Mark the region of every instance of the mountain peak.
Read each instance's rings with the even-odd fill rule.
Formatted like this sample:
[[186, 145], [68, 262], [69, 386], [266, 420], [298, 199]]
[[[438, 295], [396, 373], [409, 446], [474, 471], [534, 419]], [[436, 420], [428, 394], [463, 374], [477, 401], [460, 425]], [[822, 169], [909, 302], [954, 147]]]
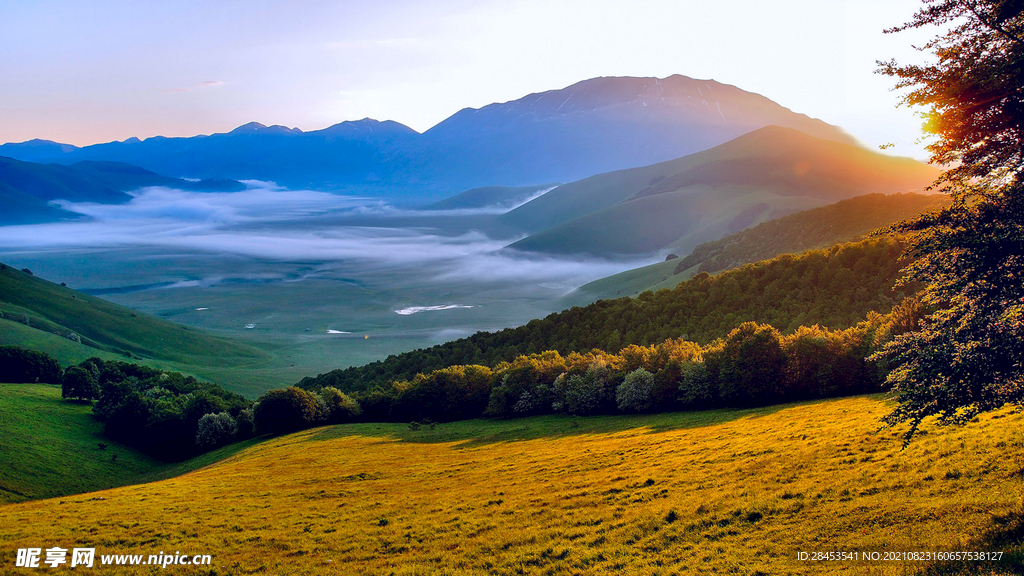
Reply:
[[367, 117], [359, 120], [345, 121], [330, 126], [322, 130], [318, 131], [326, 135], [354, 134], [358, 133], [363, 134], [375, 133], [384, 134], [419, 134], [415, 130], [398, 122], [389, 120], [381, 121]]
[[240, 126], [229, 132], [228, 134], [282, 134], [299, 134], [303, 132], [297, 128], [289, 128], [285, 126], [279, 125], [266, 126], [258, 122], [253, 121]]
[[255, 132], [266, 128], [266, 126], [258, 122], [253, 121], [242, 125], [228, 132], [232, 134], [238, 133]]

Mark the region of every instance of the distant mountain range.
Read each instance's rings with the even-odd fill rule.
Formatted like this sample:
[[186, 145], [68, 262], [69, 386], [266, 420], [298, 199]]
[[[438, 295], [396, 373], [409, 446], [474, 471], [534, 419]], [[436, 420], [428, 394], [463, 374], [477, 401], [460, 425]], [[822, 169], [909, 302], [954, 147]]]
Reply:
[[514, 186], [573, 181], [598, 173], [652, 164], [704, 150], [770, 124], [788, 127], [825, 140], [855, 145], [853, 139], [836, 126], [793, 112], [760, 95], [717, 82], [676, 75], [662, 79], [625, 77], [589, 79], [560, 90], [532, 94], [514, 101], [464, 109], [421, 134], [399, 123], [367, 119], [343, 122], [322, 130], [304, 132], [298, 129], [250, 123], [226, 133], [184, 138], [153, 137], [79, 147], [40, 140], [0, 146], [0, 155], [25, 161], [70, 164], [85, 160], [121, 161], [161, 174], [191, 178], [268, 179], [284, 186], [344, 190], [428, 202], [471, 188], [491, 185]]
[[244, 189], [245, 185], [237, 181], [222, 179], [191, 181], [168, 177], [128, 164], [104, 161], [80, 161], [69, 166], [19, 161], [11, 158], [0, 157], [0, 206], [5, 207], [0, 213], [0, 224], [24, 224], [79, 217], [78, 215], [64, 210], [50, 202], [56, 200], [76, 202], [116, 203], [129, 201], [131, 196], [125, 192], [147, 186], [166, 186], [184, 190], [221, 191], [234, 191]]
[[605, 257], [651, 253], [668, 250], [686, 255], [697, 245], [788, 214], [864, 194], [921, 192], [936, 179], [939, 170], [908, 158], [891, 157], [845, 143], [818, 138], [790, 128], [768, 126], [749, 133], [714, 148], [659, 164], [600, 174], [555, 188], [546, 194], [499, 217], [506, 226], [534, 233], [510, 246], [516, 250], [554, 254], [588, 254]]

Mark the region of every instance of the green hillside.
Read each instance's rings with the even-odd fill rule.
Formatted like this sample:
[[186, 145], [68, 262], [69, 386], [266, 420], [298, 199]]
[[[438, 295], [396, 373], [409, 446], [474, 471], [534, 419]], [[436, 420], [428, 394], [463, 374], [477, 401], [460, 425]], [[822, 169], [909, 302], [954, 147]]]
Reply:
[[599, 299], [636, 295], [643, 291], [670, 288], [702, 271], [713, 273], [768, 259], [784, 253], [798, 253], [852, 240], [900, 220], [948, 205], [951, 199], [946, 195], [896, 194], [892, 195], [868, 194], [772, 220], [718, 240], [699, 245], [688, 256], [627, 271], [586, 284], [565, 298], [566, 305], [584, 305]]
[[139, 451], [112, 440], [103, 435], [103, 424], [92, 416], [92, 405], [61, 400], [61, 387], [42, 384], [0, 384], [0, 420], [3, 424], [0, 436], [0, 452], [4, 458], [4, 465], [0, 469], [0, 504], [34, 499], [47, 498], [159, 480], [182, 474], [220, 460], [252, 443], [246, 442], [223, 448], [182, 463], [168, 464], [148, 456]]
[[902, 242], [885, 236], [804, 253], [798, 256], [786, 255], [712, 276], [702, 274], [670, 290], [643, 293], [639, 297], [599, 301], [584, 307], [576, 307], [521, 326], [491, 333], [480, 332], [472, 336], [428, 348], [396, 355], [364, 366], [337, 370], [301, 381], [304, 387], [336, 386], [345, 390], [365, 390], [449, 366], [476, 364], [492, 366], [520, 355], [555, 350], [562, 354], [588, 351], [595, 348], [614, 353], [631, 344], [650, 345], [681, 337], [702, 344], [718, 338], [747, 321], [769, 324], [785, 332], [815, 324], [835, 329], [852, 326], [872, 311], [885, 313], [906, 296], [915, 292], [915, 287], [892, 288], [901, 268]]
[[668, 247], [675, 251], [688, 252], [696, 245], [793, 212], [868, 193], [900, 193], [924, 190], [937, 176], [938, 170], [910, 159], [890, 157], [858, 147], [814, 138], [794, 130], [771, 126], [750, 133], [715, 148], [675, 160], [644, 167], [602, 174], [558, 187], [543, 196], [500, 217], [502, 222], [536, 233], [512, 245], [515, 249], [556, 253], [587, 253], [604, 256], [649, 252]]
[[206, 333], [197, 329], [176, 324], [69, 289], [0, 263], [0, 318], [51, 334], [106, 352], [204, 366], [233, 366], [264, 359], [266, 354], [254, 348]]

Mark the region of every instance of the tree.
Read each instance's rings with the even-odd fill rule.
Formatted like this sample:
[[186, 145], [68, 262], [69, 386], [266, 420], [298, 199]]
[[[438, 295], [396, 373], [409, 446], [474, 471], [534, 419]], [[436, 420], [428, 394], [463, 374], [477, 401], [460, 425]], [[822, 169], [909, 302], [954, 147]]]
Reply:
[[936, 63], [924, 66], [901, 66], [892, 61], [882, 64], [880, 72], [898, 78], [897, 87], [911, 89], [902, 102], [927, 107], [925, 130], [938, 138], [929, 147], [933, 163], [959, 163], [939, 178], [955, 201], [951, 207], [896, 225], [895, 230], [911, 234], [910, 255], [917, 259], [905, 270], [904, 281], [924, 281], [922, 301], [936, 311], [922, 319], [918, 329], [896, 336], [876, 357], [888, 360], [893, 369], [887, 379], [900, 405], [884, 419], [888, 425], [909, 422], [908, 443], [926, 417], [936, 416], [940, 424], [967, 423], [978, 413], [1024, 402], [1024, 288], [1024, 186], [1020, 179], [1024, 164], [1024, 5], [1018, 0], [928, 0], [912, 21], [889, 32], [935, 25], [949, 28], [921, 48], [934, 54]]
[[616, 390], [616, 401], [618, 409], [625, 412], [644, 412], [651, 408], [653, 401], [654, 375], [643, 368], [637, 368], [627, 374]]
[[62, 397], [66, 399], [87, 400], [91, 400], [99, 397], [99, 387], [95, 376], [88, 370], [84, 368], [76, 366], [72, 366], [65, 371], [62, 382]]
[[967, 422], [979, 413], [1000, 408], [1008, 403], [1022, 404], [1024, 395], [1024, 266], [1024, 192], [1019, 184], [1003, 187], [1004, 197], [950, 210], [915, 222], [918, 238], [910, 250], [919, 258], [906, 270], [907, 278], [928, 281], [921, 299], [939, 309], [922, 320], [919, 329], [896, 336], [876, 357], [887, 359], [894, 368], [887, 378], [900, 405], [884, 420], [891, 425], [908, 421], [911, 425], [906, 438], [911, 439], [924, 419], [936, 415], [942, 424]]
[[62, 383], [62, 371], [57, 361], [48, 354], [15, 346], [0, 346], [0, 382], [19, 383]]
[[1015, 176], [1024, 166], [1024, 54], [1024, 7], [1019, 0], [924, 0], [925, 5], [909, 23], [885, 31], [891, 33], [930, 26], [951, 27], [921, 47], [936, 56], [936, 63], [928, 65], [899, 65], [893, 60], [879, 63], [881, 73], [898, 78], [896, 88], [913, 88], [902, 100], [906, 105], [927, 107], [924, 129], [939, 138], [928, 146], [935, 164], [960, 164], [942, 175], [942, 181], [959, 182], [980, 179], [987, 183], [998, 183], [1008, 176]]
[[211, 449], [231, 441], [238, 432], [238, 426], [236, 420], [227, 412], [205, 414], [199, 419], [195, 441], [197, 446], [204, 449]]
[[731, 406], [747, 406], [766, 405], [780, 399], [783, 395], [786, 358], [783, 352], [780, 333], [774, 327], [753, 322], [745, 322], [730, 333], [721, 347], [714, 347], [705, 354], [705, 363], [709, 372], [717, 377], [719, 394], [725, 404]]
[[261, 434], [279, 434], [299, 430], [310, 426], [315, 423], [319, 415], [318, 404], [316, 396], [308, 391], [294, 387], [290, 387], [283, 390], [272, 390], [260, 397], [254, 408], [254, 419], [257, 432]]
[[552, 410], [577, 415], [589, 415], [607, 411], [614, 403], [616, 384], [616, 376], [604, 358], [595, 358], [583, 374], [566, 373], [558, 377], [553, 384], [555, 400], [552, 404]]
[[362, 411], [357, 401], [334, 387], [324, 387], [318, 395], [320, 402], [324, 406], [326, 413], [326, 419], [331, 422], [348, 422], [360, 415]]

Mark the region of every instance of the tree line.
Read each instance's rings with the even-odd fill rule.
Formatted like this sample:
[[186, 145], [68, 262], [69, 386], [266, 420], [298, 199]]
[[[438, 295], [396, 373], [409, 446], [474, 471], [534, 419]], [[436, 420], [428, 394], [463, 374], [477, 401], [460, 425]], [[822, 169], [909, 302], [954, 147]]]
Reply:
[[903, 241], [894, 237], [878, 237], [795, 255], [787, 254], [712, 276], [704, 272], [672, 289], [641, 293], [638, 297], [607, 300], [553, 314], [518, 327], [490, 333], [483, 332], [432, 347], [399, 354], [363, 366], [340, 369], [299, 381], [298, 388], [317, 389], [330, 386], [348, 393], [365, 392], [398, 381], [411, 381], [415, 376], [456, 365], [477, 365], [493, 367], [523, 356], [554, 350], [563, 355], [597, 349], [615, 353], [629, 346], [650, 346], [679, 336], [702, 345], [724, 336], [747, 321], [769, 324], [788, 334], [802, 326], [821, 325], [834, 329], [847, 328], [861, 321], [870, 311], [888, 312], [894, 305], [919, 289], [911, 284], [892, 289], [903, 265]]
[[[905, 299], [885, 316], [871, 311], [866, 319], [846, 329], [832, 330], [815, 325], [801, 327], [786, 336], [770, 325], [747, 321], [724, 337], [703, 345], [681, 339], [669, 339], [652, 346], [630, 345], [613, 354], [596, 349], [563, 355], [554, 350], [520, 356], [492, 367], [480, 365], [453, 365], [350, 394], [359, 409], [348, 417], [367, 421], [440, 422], [482, 417], [513, 417], [558, 413], [581, 415], [652, 412], [759, 406], [792, 401], [883, 391], [887, 369], [885, 362], [871, 362], [866, 358], [897, 336], [915, 329], [927, 311], [915, 297]], [[293, 387], [272, 394], [307, 397], [308, 408], [296, 409], [287, 429], [294, 430], [317, 423], [311, 417], [316, 396], [334, 387], [305, 389]]]

